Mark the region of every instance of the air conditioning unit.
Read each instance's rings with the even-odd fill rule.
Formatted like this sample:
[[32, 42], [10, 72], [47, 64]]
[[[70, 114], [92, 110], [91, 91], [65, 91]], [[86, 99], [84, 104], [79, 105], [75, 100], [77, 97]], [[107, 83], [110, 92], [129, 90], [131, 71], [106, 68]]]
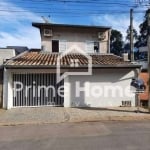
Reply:
[[101, 40], [105, 40], [106, 36], [106, 33], [104, 32], [98, 32], [98, 39]]
[[44, 29], [44, 36], [49, 37], [53, 36], [52, 35], [52, 30], [50, 29]]

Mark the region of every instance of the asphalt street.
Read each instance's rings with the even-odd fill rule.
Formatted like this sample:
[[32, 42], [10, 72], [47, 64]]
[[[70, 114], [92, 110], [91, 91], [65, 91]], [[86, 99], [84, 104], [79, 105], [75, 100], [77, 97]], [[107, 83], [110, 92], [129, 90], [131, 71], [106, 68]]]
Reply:
[[0, 150], [150, 150], [150, 121], [118, 122], [119, 121], [112, 122], [109, 121], [105, 122], [91, 122], [77, 123], [55, 124], [31, 125], [9, 126], [0, 126]]

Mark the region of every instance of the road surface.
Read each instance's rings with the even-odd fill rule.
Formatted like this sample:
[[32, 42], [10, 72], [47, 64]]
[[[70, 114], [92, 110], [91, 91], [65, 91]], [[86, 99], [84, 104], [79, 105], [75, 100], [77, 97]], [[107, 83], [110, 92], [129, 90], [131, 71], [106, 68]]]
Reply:
[[57, 124], [31, 125], [9, 126], [0, 126], [0, 150], [150, 150], [150, 121], [142, 121], [140, 122], [93, 122], [77, 123]]

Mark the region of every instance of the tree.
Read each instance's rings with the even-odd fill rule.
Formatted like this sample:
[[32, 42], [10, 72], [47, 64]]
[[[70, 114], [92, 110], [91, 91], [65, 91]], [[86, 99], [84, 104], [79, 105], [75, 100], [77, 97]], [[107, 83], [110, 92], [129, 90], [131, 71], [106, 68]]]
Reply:
[[[148, 18], [148, 14], [150, 11], [150, 9], [146, 10], [144, 17], [144, 18], [143, 22], [139, 25], [140, 31], [140, 36], [139, 34], [138, 38], [134, 44], [134, 47], [138, 48], [141, 47], [147, 46], [148, 32], [147, 33], [148, 29], [148, 21], [147, 23]], [[147, 59], [147, 54], [137, 51], [135, 54], [135, 56], [136, 58], [134, 59]]]
[[112, 30], [111, 32], [110, 43], [110, 49], [111, 53], [114, 53], [116, 55], [121, 55], [121, 53], [123, 49], [123, 37], [120, 31], [116, 30]]
[[[128, 53], [129, 55], [129, 59], [131, 57], [130, 50], [130, 25], [126, 31], [126, 35], [127, 33], [126, 38], [127, 43], [125, 43], [124, 48], [124, 52]], [[133, 37], [134, 47], [138, 47], [135, 45], [137, 45], [138, 37], [139, 39], [138, 32], [136, 31], [137, 30], [133, 28]], [[136, 51], [134, 51], [134, 59], [137, 59], [138, 57], [138, 52]]]
[[[133, 40], [135, 43], [138, 39], [138, 31], [137, 33], [136, 29], [133, 28]], [[129, 43], [130, 41], [130, 26], [129, 26], [126, 32], [127, 34], [126, 39]]]
[[150, 11], [150, 9], [148, 9], [145, 14], [144, 16], [144, 20], [143, 23], [141, 23], [139, 27], [140, 27], [140, 34], [137, 45], [138, 47], [145, 46], [147, 45], [148, 31], [147, 33], [148, 27], [148, 21], [147, 23], [148, 14]]

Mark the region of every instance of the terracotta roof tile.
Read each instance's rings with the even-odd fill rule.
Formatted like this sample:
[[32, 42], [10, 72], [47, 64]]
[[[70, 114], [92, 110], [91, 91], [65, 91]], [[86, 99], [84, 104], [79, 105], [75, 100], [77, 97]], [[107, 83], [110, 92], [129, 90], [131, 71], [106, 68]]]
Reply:
[[[5, 66], [40, 66], [56, 66], [57, 62], [57, 59], [59, 55], [60, 57], [60, 53], [53, 53], [35, 52], [28, 52], [21, 55], [16, 57], [16, 58], [8, 60], [5, 64]], [[90, 55], [92, 59], [92, 64], [97, 66], [102, 65], [131, 65], [131, 63], [129, 62], [125, 62], [121, 57], [111, 54], [90, 54]], [[71, 53], [73, 54], [68, 54], [61, 59], [60, 61], [60, 65], [65, 66], [70, 66], [71, 62], [77, 60], [78, 65], [81, 66], [87, 66], [88, 62], [88, 58], [80, 54], [74, 53], [75, 54]]]

